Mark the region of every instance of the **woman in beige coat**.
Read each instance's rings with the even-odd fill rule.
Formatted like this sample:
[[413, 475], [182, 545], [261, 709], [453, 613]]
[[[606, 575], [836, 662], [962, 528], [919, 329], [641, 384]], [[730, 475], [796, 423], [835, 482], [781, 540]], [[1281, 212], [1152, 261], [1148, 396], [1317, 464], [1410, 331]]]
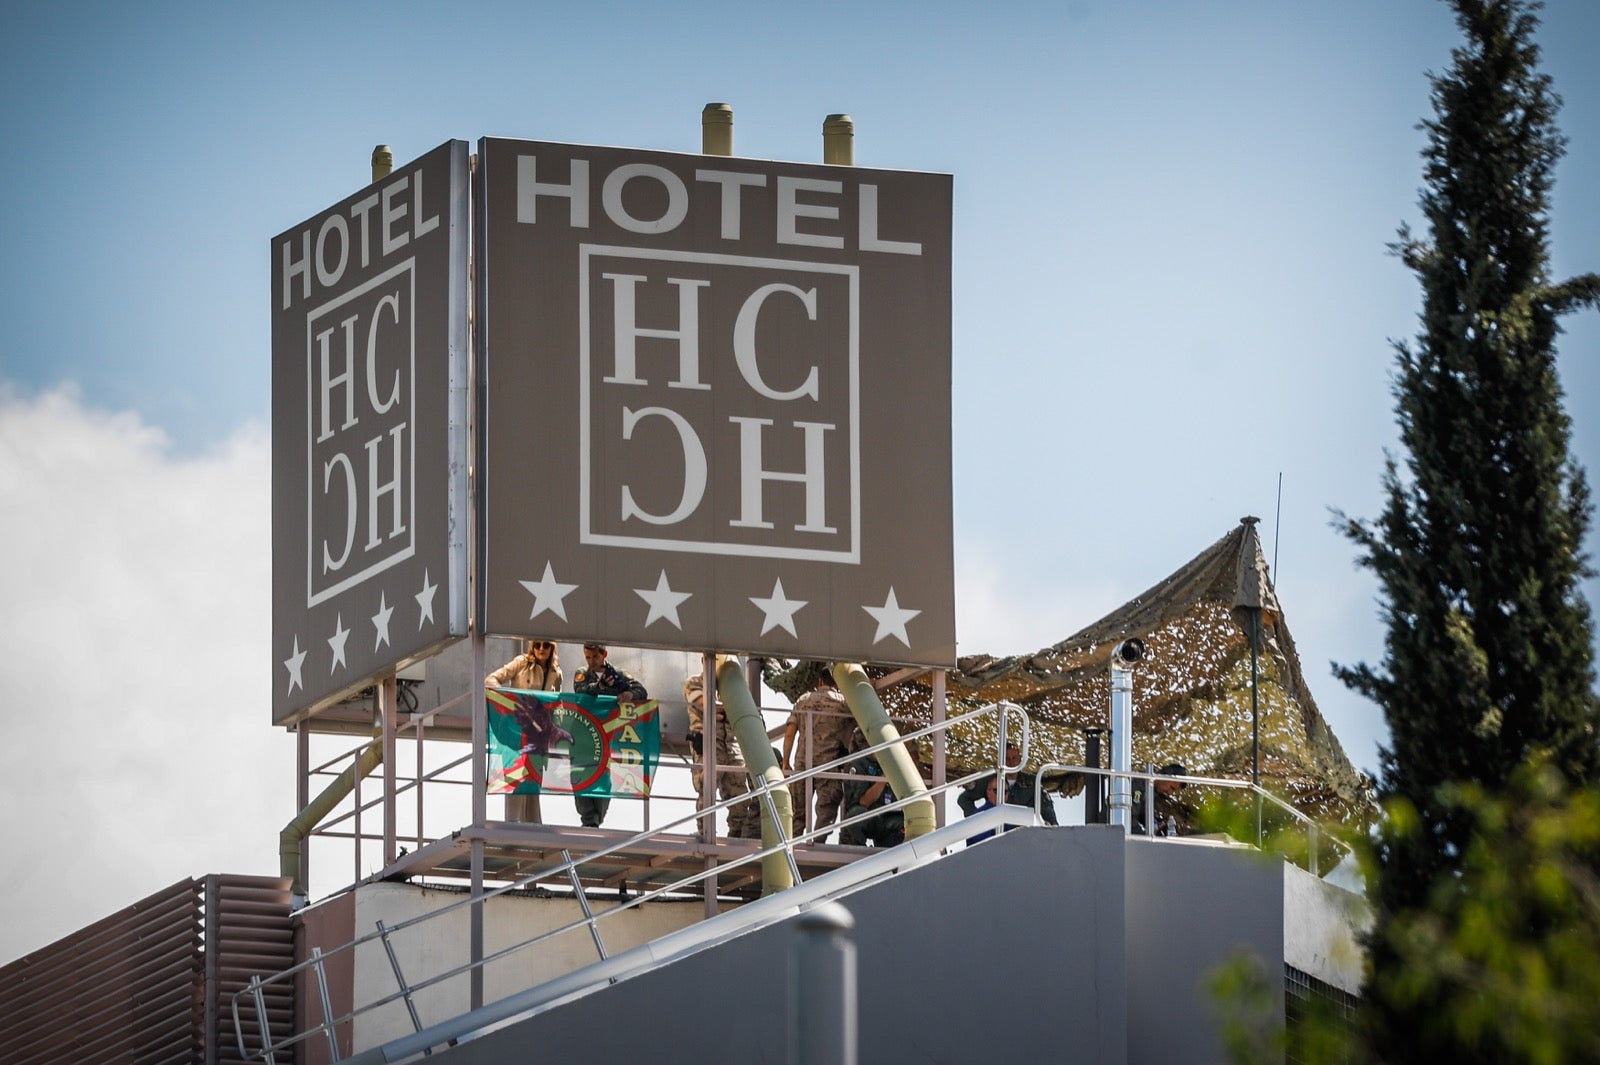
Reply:
[[[563, 676], [554, 642], [539, 640], [528, 640], [523, 653], [489, 675], [485, 680], [485, 687], [503, 687], [529, 691], [561, 691], [563, 687]], [[533, 823], [541, 822], [540, 795], [509, 795], [506, 799], [506, 820]]]

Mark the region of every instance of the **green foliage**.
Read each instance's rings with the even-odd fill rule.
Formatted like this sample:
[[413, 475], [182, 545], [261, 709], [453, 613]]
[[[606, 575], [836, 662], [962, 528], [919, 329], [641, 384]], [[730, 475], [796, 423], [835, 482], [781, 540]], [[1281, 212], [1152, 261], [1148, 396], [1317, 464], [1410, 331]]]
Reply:
[[[1378, 927], [1369, 945], [1371, 967], [1356, 1028], [1334, 1011], [1316, 1003], [1290, 1027], [1279, 1026], [1273, 1011], [1275, 987], [1251, 960], [1238, 957], [1213, 974], [1209, 985], [1222, 1010], [1224, 1042], [1232, 1061], [1243, 1064], [1290, 1060], [1308, 1063], [1485, 1062], [1542, 1065], [1600, 1059], [1600, 787], [1570, 786], [1554, 767], [1538, 762], [1521, 769], [1498, 795], [1472, 783], [1445, 787], [1437, 802], [1468, 829], [1458, 868], [1438, 875], [1427, 887], [1427, 905], [1392, 915]], [[1424, 826], [1410, 802], [1394, 798], [1385, 809], [1378, 844], [1421, 834]]]
[[1223, 1046], [1229, 1061], [1241, 1065], [1261, 1065], [1284, 1062], [1288, 1036], [1278, 1010], [1278, 992], [1274, 980], [1281, 982], [1281, 977], [1268, 973], [1257, 956], [1240, 953], [1234, 956], [1207, 975], [1205, 983], [1208, 992], [1221, 1008], [1220, 1029]]
[[1577, 584], [1586, 571], [1580, 551], [1590, 512], [1587, 481], [1567, 453], [1570, 428], [1557, 378], [1554, 347], [1559, 313], [1595, 303], [1600, 281], [1591, 275], [1555, 284], [1548, 276], [1547, 204], [1553, 169], [1565, 145], [1553, 122], [1560, 102], [1537, 67], [1536, 21], [1521, 0], [1450, 0], [1465, 38], [1447, 71], [1432, 78], [1434, 116], [1421, 125], [1428, 135], [1421, 207], [1429, 227], [1426, 240], [1403, 228], [1394, 249], [1419, 277], [1424, 299], [1419, 334], [1398, 346], [1394, 392], [1405, 463], [1390, 460], [1383, 479], [1387, 500], [1381, 517], [1370, 523], [1340, 520], [1381, 584], [1380, 602], [1387, 629], [1384, 661], [1340, 670], [1341, 678], [1384, 708], [1392, 743], [1383, 753], [1379, 800], [1406, 799], [1418, 819], [1417, 832], [1384, 836], [1378, 849], [1380, 909], [1387, 914], [1426, 904], [1427, 887], [1456, 866], [1467, 842], [1467, 827], [1453, 806], [1440, 800], [1442, 784], [1465, 781], [1502, 789], [1515, 765], [1541, 757], [1575, 784], [1600, 778], [1600, 699], [1595, 695], [1592, 618]]
[[1297, 1005], [1293, 1022], [1287, 1024], [1279, 1013], [1281, 974], [1268, 972], [1257, 957], [1238, 953], [1207, 975], [1206, 988], [1220, 1008], [1220, 1035], [1227, 1060], [1238, 1065], [1283, 1065], [1285, 1061], [1301, 1065], [1352, 1065], [1361, 1060], [1361, 1043], [1343, 1012], [1326, 1000], [1315, 998]]
[[[1429, 883], [1426, 906], [1391, 915], [1380, 925], [1371, 943], [1373, 969], [1365, 994], [1370, 1001], [1369, 1034], [1385, 1061], [1432, 1060], [1546, 1063], [1600, 1061], [1600, 788], [1570, 786], [1553, 766], [1540, 761], [1522, 769], [1499, 795], [1473, 783], [1442, 787], [1437, 803], [1471, 831], [1456, 870]], [[1380, 831], [1397, 839], [1420, 834], [1423, 827], [1399, 799]]]
[[1343, 680], [1382, 707], [1391, 731], [1378, 791], [1386, 813], [1372, 841], [1370, 882], [1377, 911], [1362, 1009], [1364, 1058], [1386, 1062], [1542, 1062], [1600, 1060], [1600, 848], [1600, 700], [1595, 691], [1592, 616], [1579, 591], [1590, 506], [1585, 476], [1568, 455], [1570, 427], [1557, 377], [1555, 346], [1559, 315], [1600, 301], [1600, 279], [1591, 274], [1557, 283], [1548, 276], [1548, 198], [1564, 142], [1554, 123], [1560, 101], [1537, 66], [1535, 6], [1519, 0], [1449, 0], [1464, 38], [1446, 72], [1432, 76], [1433, 117], [1424, 121], [1424, 239], [1403, 228], [1394, 249], [1422, 284], [1423, 305], [1417, 337], [1396, 345], [1395, 400], [1404, 460], [1385, 466], [1383, 514], [1372, 523], [1339, 519], [1379, 581], [1386, 640], [1383, 662], [1338, 670]]
[[[1257, 800], [1253, 793], [1237, 789], [1216, 789], [1202, 795], [1196, 803], [1189, 825], [1189, 832], [1200, 834], [1217, 834], [1258, 846], [1263, 859], [1274, 863], [1285, 860], [1308, 871], [1313, 868], [1312, 853], [1313, 835], [1306, 824], [1274, 803]], [[1321, 820], [1317, 824], [1315, 869], [1324, 875], [1351, 853], [1357, 828]]]

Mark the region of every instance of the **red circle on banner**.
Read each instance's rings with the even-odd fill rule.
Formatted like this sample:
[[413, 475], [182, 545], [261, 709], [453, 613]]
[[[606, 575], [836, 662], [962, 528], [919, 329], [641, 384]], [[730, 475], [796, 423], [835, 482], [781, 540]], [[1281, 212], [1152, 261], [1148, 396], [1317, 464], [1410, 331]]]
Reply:
[[[609, 749], [601, 722], [583, 706], [571, 702], [557, 701], [548, 703], [554, 721], [557, 712], [565, 712], [557, 723], [572, 735], [572, 742], [568, 746], [570, 761], [569, 778], [571, 791], [575, 794], [599, 782], [607, 771], [609, 763]], [[524, 755], [529, 778], [539, 783], [543, 791], [544, 781], [540, 766], [529, 756]], [[591, 770], [581, 779], [574, 772], [579, 765]]]

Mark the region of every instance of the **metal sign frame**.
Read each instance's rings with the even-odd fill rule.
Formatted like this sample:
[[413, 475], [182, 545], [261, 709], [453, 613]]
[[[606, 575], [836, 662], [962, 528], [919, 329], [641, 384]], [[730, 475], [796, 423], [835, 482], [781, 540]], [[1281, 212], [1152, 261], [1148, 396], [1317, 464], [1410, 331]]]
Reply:
[[478, 199], [482, 629], [489, 634], [946, 667], [955, 661], [951, 468], [951, 178], [943, 175], [485, 138], [479, 144]]
[[467, 143], [455, 139], [272, 239], [273, 514], [273, 723], [290, 725], [432, 653], [467, 633], [469, 175]]

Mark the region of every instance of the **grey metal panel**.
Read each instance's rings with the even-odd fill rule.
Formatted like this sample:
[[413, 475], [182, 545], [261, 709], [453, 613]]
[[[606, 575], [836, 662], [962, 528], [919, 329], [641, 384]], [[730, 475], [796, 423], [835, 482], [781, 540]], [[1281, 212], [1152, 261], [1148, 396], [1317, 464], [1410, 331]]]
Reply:
[[[942, 860], [865, 887], [839, 900], [856, 918], [861, 1061], [973, 1061], [1080, 1060], [1115, 1065], [1125, 1059], [1122, 839], [1112, 829], [1020, 829]], [[727, 1059], [732, 1047], [744, 1061], [785, 1061], [788, 949], [795, 933], [792, 920], [747, 935], [433, 1056], [447, 1065], [492, 1065], [524, 1058], [536, 1047], [541, 1059], [630, 1060], [647, 1044], [651, 1061], [696, 1063]]]
[[[93, 932], [68, 937], [18, 960], [0, 971], [0, 996], [30, 1011], [44, 1010], [65, 995], [84, 993], [88, 974], [114, 974], [124, 982], [140, 979], [151, 967], [160, 967], [172, 954], [198, 948], [198, 931], [192, 920], [199, 910], [187, 893], [158, 898], [150, 908], [140, 904], [92, 926]], [[28, 1014], [21, 1009], [11, 1017], [13, 1025], [27, 1024]], [[102, 988], [87, 988], [97, 994], [113, 993]], [[9, 1025], [0, 1028], [2, 1039]]]
[[[212, 1033], [219, 1031], [220, 1003], [217, 987], [218, 951], [206, 951], [204, 962], [205, 970], [202, 991], [202, 1031]], [[219, 939], [220, 916], [219, 912], [220, 876], [213, 874], [205, 877], [203, 883], [205, 906], [205, 939], [208, 944], [216, 944]], [[203, 1056], [204, 1065], [216, 1065], [218, 1038], [204, 1039]]]
[[[240, 1061], [229, 1004], [235, 992], [247, 986], [251, 976], [266, 976], [282, 971], [295, 963], [289, 880], [276, 877], [223, 876], [217, 877], [215, 922], [217, 934], [207, 943], [207, 962], [211, 969], [206, 993], [215, 995], [219, 1009], [205, 1020], [207, 1060], [224, 1063]], [[268, 1023], [277, 1031], [286, 1031], [293, 1021], [294, 988], [286, 982], [265, 989]], [[247, 1014], [246, 1029], [247, 1039], [259, 1034], [253, 1010]]]
[[1282, 988], [1284, 894], [1280, 857], [1242, 848], [1210, 844], [1130, 838], [1126, 847], [1127, 895], [1128, 1062], [1132, 1065], [1170, 1065], [1178, 1060], [1197, 1064], [1226, 1062], [1215, 1006], [1204, 987], [1204, 976], [1240, 954], [1258, 959], [1276, 1001], [1275, 1016], [1283, 1017]]

